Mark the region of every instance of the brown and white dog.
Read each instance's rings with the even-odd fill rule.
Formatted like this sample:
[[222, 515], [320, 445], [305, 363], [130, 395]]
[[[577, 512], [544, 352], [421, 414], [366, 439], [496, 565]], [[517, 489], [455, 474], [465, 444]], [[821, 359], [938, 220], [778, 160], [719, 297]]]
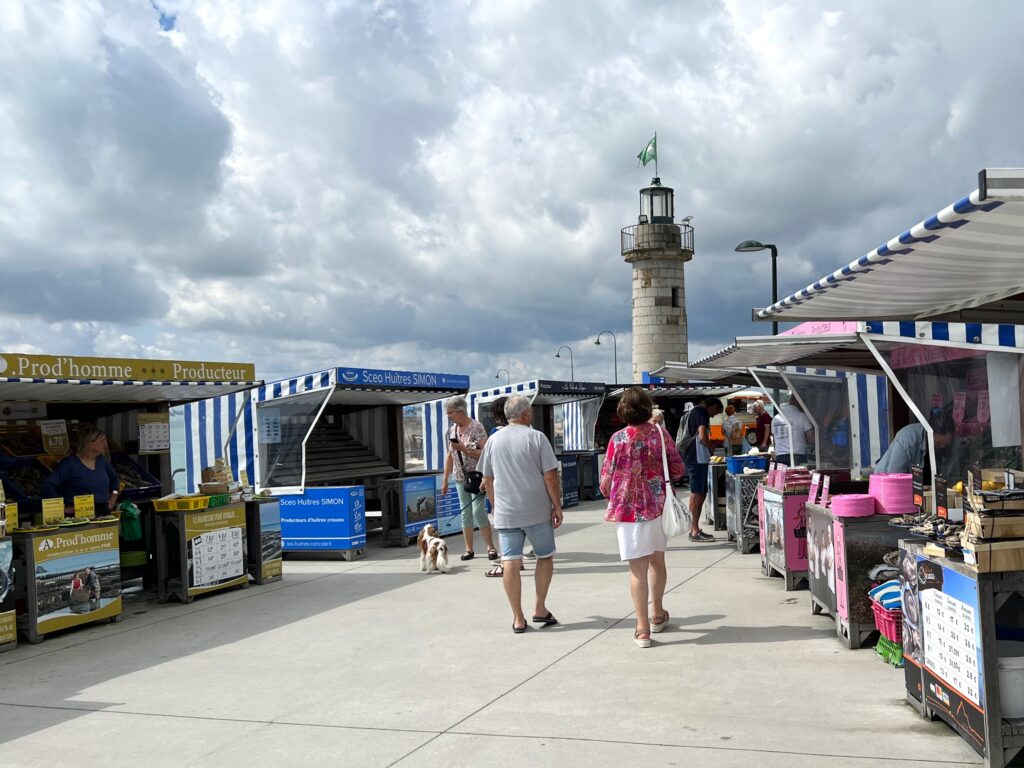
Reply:
[[448, 563], [447, 544], [444, 539], [437, 536], [438, 531], [434, 526], [428, 525], [419, 531], [417, 538], [418, 545], [420, 552], [420, 572], [438, 571], [442, 573], [448, 573]]

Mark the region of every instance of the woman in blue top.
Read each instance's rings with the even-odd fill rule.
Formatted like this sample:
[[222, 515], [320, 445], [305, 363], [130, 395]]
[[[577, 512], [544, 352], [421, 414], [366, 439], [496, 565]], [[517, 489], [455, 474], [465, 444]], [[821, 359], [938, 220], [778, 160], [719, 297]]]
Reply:
[[119, 477], [104, 455], [107, 449], [106, 434], [97, 428], [83, 425], [79, 428], [77, 451], [60, 462], [43, 484], [41, 494], [42, 498], [63, 497], [66, 509], [73, 509], [74, 496], [90, 494], [94, 496], [96, 513], [102, 514], [116, 507], [119, 490]]

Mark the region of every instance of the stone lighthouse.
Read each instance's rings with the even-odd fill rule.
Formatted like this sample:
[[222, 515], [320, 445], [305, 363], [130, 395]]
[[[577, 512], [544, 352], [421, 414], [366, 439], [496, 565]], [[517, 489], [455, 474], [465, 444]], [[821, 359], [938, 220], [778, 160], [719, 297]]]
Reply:
[[681, 226], [674, 223], [674, 198], [672, 189], [661, 184], [660, 178], [654, 177], [650, 186], [640, 189], [640, 211], [637, 224], [621, 229], [621, 252], [626, 262], [632, 265], [632, 381], [641, 384], [644, 372], [658, 371], [667, 361], [686, 361], [688, 357], [684, 270], [685, 263], [693, 259], [693, 228], [686, 222]]

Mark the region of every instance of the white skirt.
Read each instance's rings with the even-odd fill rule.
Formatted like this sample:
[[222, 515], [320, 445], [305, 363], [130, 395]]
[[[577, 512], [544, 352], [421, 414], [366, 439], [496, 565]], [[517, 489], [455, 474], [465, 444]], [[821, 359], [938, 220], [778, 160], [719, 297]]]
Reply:
[[648, 556], [656, 552], [665, 551], [667, 544], [667, 537], [663, 530], [661, 517], [653, 520], [634, 523], [626, 522], [617, 523], [616, 530], [621, 560], [625, 561]]

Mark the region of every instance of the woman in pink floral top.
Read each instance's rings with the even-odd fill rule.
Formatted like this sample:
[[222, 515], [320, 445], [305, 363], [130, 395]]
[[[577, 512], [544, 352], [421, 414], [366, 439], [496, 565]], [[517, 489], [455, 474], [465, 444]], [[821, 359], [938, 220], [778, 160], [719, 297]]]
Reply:
[[[660, 427], [650, 422], [653, 406], [651, 399], [641, 388], [631, 388], [624, 393], [617, 408], [618, 417], [628, 425], [614, 434], [609, 442], [600, 482], [601, 491], [609, 501], [605, 520], [616, 523], [621, 560], [629, 561], [631, 594], [637, 618], [634, 640], [639, 647], [650, 647], [652, 633], [662, 632], [668, 625], [669, 615], [662, 603], [667, 580], [665, 553], [667, 542], [660, 520], [666, 493], [662, 460], [662, 437], [666, 448], [670, 476], [675, 479], [683, 475], [684, 465], [672, 438]], [[648, 596], [652, 601], [653, 619], [648, 618]]]

